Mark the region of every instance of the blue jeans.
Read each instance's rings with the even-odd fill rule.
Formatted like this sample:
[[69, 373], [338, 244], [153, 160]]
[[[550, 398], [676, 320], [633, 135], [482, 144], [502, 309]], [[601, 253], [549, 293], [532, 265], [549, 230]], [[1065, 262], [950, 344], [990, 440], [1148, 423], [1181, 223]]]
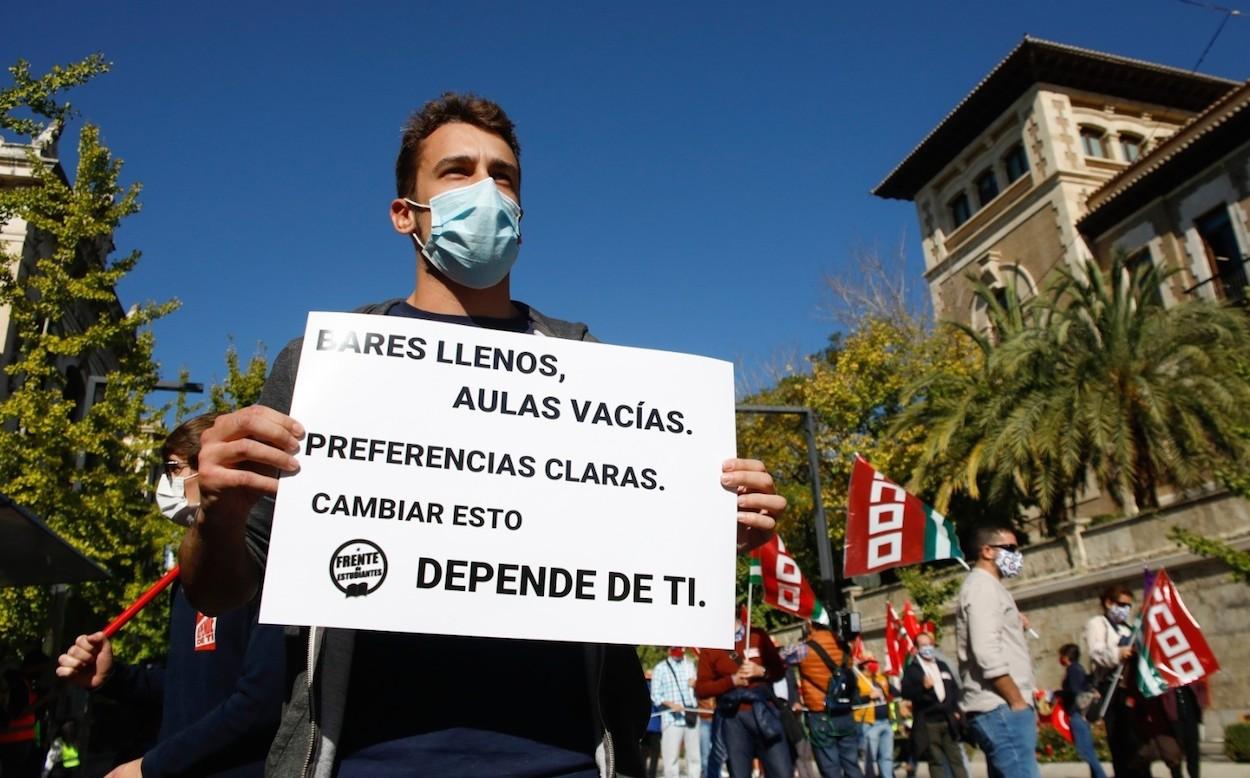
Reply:
[[[711, 751], [713, 728], [713, 719], [701, 718], [699, 730], [700, 738], [701, 775], [704, 778], [709, 778], [710, 774], [708, 768], [711, 755]], [[717, 776], [714, 778], [719, 778], [719, 767], [721, 760], [717, 759]]]
[[1004, 703], [993, 710], [973, 716], [968, 724], [974, 740], [985, 754], [990, 778], [1041, 778], [1036, 756], [1037, 729], [1036, 714], [1031, 706], [1014, 712]]
[[858, 763], [858, 748], [860, 736], [858, 728], [850, 719], [850, 714], [845, 717], [849, 723], [845, 726], [836, 725], [833, 719], [825, 713], [810, 713], [806, 714], [810, 741], [815, 759], [822, 778], [863, 778]]
[[876, 763], [877, 769], [877, 775], [881, 778], [893, 778], [893, 731], [889, 720], [862, 725], [863, 736], [866, 743], [866, 763]]
[[718, 717], [722, 719], [720, 728], [726, 752], [730, 778], [750, 778], [752, 771], [752, 761], [757, 757], [762, 765], [764, 778], [792, 778], [793, 766], [787, 739], [783, 734], [770, 741], [766, 741], [758, 726], [754, 715], [749, 711], [738, 711], [733, 715]]
[[1080, 713], [1074, 710], [1070, 714], [1070, 722], [1075, 748], [1079, 756], [1089, 765], [1091, 778], [1107, 778], [1098, 758], [1090, 725]]

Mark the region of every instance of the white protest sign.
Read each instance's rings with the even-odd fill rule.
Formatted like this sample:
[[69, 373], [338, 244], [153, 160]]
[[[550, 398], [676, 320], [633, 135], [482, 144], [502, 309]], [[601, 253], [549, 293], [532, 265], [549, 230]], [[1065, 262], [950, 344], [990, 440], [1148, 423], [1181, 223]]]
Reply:
[[701, 357], [468, 327], [402, 317], [314, 312], [309, 315], [291, 413], [306, 429], [296, 474], [282, 479], [275, 507], [261, 612], [262, 622], [457, 635], [577, 641], [732, 647], [737, 498], [720, 485], [721, 462], [735, 455], [733, 372], [730, 363]]

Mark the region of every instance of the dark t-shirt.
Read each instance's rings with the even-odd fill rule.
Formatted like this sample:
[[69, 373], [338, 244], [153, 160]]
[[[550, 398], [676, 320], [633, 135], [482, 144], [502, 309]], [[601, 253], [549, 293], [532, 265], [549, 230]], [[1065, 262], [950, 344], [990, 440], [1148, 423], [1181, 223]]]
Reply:
[[[361, 631], [357, 632], [342, 735], [338, 747], [340, 758], [339, 777], [405, 775], [460, 776], [536, 776], [595, 775], [593, 756], [595, 741], [584, 650], [582, 644]], [[491, 319], [431, 314], [399, 301], [387, 314], [519, 332], [529, 332], [529, 318], [525, 311], [515, 319]]]
[[1089, 677], [1079, 662], [1073, 662], [1067, 666], [1062, 684], [1060, 696], [1065, 708], [1071, 713], [1075, 711], [1075, 698], [1077, 694], [1090, 690], [1091, 686]]

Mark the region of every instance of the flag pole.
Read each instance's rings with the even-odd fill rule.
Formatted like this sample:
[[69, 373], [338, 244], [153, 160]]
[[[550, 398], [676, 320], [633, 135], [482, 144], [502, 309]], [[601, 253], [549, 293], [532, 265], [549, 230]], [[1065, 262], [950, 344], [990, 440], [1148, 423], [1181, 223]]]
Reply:
[[751, 630], [752, 607], [753, 591], [753, 581], [750, 577], [748, 580], [748, 595], [745, 624], [744, 651], [744, 659], [749, 657]]

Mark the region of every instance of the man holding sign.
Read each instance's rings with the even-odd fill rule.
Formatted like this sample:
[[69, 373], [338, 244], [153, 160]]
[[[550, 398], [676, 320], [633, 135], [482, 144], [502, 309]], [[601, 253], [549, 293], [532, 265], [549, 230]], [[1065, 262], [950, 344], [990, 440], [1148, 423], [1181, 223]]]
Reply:
[[[361, 613], [393, 600], [387, 614], [411, 627], [414, 618], [438, 620], [439, 629], [395, 631], [302, 627], [306, 668], [292, 668], [291, 694], [268, 764], [276, 775], [521, 775], [525, 776], [641, 774], [638, 742], [650, 710], [639, 664], [629, 645], [461, 636], [508, 634], [525, 595], [543, 598], [524, 607], [541, 608], [557, 596], [564, 611], [628, 597], [619, 612], [654, 601], [707, 619], [692, 576], [610, 572], [551, 562], [546, 548], [601, 544], [588, 524], [578, 537], [556, 538], [527, 558], [505, 560], [511, 541], [501, 533], [541, 535], [532, 513], [448, 503], [476, 498], [468, 482], [446, 500], [420, 499], [419, 489], [399, 496], [349, 494], [347, 485], [313, 477], [334, 467], [390, 473], [395, 495], [415, 484], [430, 492], [474, 476], [497, 492], [532, 497], [548, 481], [613, 487], [617, 496], [600, 502], [605, 513], [670, 488], [666, 501], [680, 498], [655, 469], [530, 455], [525, 451], [485, 450], [495, 429], [520, 423], [603, 423], [638, 434], [671, 435], [672, 448], [695, 439], [679, 414], [619, 403], [593, 410], [575, 398], [465, 389], [440, 414], [463, 413], [465, 438], [424, 441], [419, 428], [398, 420], [372, 437], [344, 435], [291, 418], [296, 376], [302, 361], [308, 379], [321, 352], [360, 358], [361, 370], [385, 370], [413, 362], [430, 371], [490, 369], [525, 373], [520, 378], [568, 388], [551, 341], [538, 356], [511, 348], [463, 345], [396, 334], [400, 321], [422, 320], [429, 333], [463, 332], [462, 341], [489, 329], [500, 345], [528, 335], [593, 342], [586, 326], [549, 318], [510, 298], [510, 271], [520, 244], [520, 170], [514, 126], [498, 105], [476, 97], [448, 94], [428, 104], [407, 123], [396, 165], [397, 195], [389, 210], [395, 231], [410, 238], [418, 257], [413, 294], [359, 310], [380, 318], [369, 332], [312, 331], [312, 341], [290, 343], [277, 358], [258, 405], [222, 417], [204, 434], [200, 462], [201, 504], [181, 551], [183, 581], [194, 602], [210, 613], [252, 598], [269, 568], [263, 609], [297, 609], [302, 578], [284, 560], [317, 541], [324, 526], [372, 527], [377, 536], [411, 531], [493, 549], [495, 562], [422, 552], [420, 559], [401, 559], [396, 547], [349, 535], [330, 558], [329, 573], [342, 594], [326, 602], [326, 611]], [[736, 495], [739, 550], [766, 540], [785, 505], [761, 462], [731, 458], [719, 470], [718, 487]], [[411, 408], [371, 406], [373, 395], [397, 385], [407, 391], [403, 405], [430, 408], [433, 388], [422, 380], [361, 381], [342, 412], [402, 414]], [[476, 603], [493, 603], [502, 596], [519, 605], [472, 629], [446, 626], [469, 623]], [[586, 620], [553, 616], [538, 626], [577, 641]], [[310, 603], [327, 589], [323, 559], [305, 584]], [[274, 519], [278, 476], [302, 469], [303, 476], [288, 483]], [[657, 518], [638, 509], [639, 527]], [[295, 397], [297, 410], [317, 388]], [[419, 596], [442, 607], [418, 608]], [[706, 523], [706, 515], [678, 517]]]

